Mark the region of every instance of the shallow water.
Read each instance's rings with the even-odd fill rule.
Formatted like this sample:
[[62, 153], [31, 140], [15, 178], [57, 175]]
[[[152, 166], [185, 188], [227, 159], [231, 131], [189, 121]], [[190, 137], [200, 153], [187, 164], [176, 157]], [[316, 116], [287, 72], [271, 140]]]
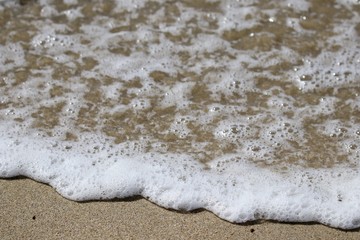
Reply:
[[318, 221], [335, 227], [350, 228], [360, 227], [360, 180], [358, 175], [360, 148], [360, 6], [357, 1], [133, 1], [78, 1], [74, 0], [54, 1], [4, 1], [0, 2], [0, 136], [1, 140], [0, 177], [23, 175], [50, 184], [66, 197], [76, 200], [99, 199], [141, 195], [164, 207], [187, 210], [205, 208], [230, 221], [241, 222], [262, 218], [286, 221]]

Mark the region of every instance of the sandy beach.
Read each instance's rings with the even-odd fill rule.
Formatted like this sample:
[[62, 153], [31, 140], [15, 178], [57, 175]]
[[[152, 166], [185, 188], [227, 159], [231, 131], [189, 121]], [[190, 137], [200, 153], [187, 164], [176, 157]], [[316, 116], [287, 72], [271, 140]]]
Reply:
[[64, 1], [0, 0], [0, 178], [0, 240], [15, 239], [287, 239], [360, 239], [360, 229], [348, 231], [336, 229], [316, 223], [282, 223], [264, 220], [242, 224], [230, 223], [203, 209], [186, 213], [162, 208], [141, 197], [103, 201], [75, 202], [63, 197], [52, 187], [27, 178], [3, 179], [23, 175], [46, 182], [51, 182], [63, 195], [73, 199], [95, 199], [101, 197], [123, 197], [141, 193], [159, 204], [180, 209], [209, 208], [228, 219], [252, 219], [260, 214], [278, 219], [317, 219], [332, 226], [360, 227], [360, 182], [359, 178], [360, 140], [360, 5], [352, 1], [319, 1], [313, 0], [291, 1], [100, 1], [70, 0]]
[[105, 201], [97, 201], [81, 203], [67, 200], [60, 196], [53, 188], [29, 179], [19, 179], [5, 180], [1, 179], [0, 184], [0, 207], [2, 211], [0, 218], [0, 239], [7, 239], [360, 239], [360, 230], [344, 231], [331, 228], [318, 224], [298, 224], [280, 223], [264, 221], [240, 225], [227, 222], [206, 211], [199, 211], [191, 213], [181, 213], [164, 209], [153, 204], [146, 200], [139, 198], [127, 200]]

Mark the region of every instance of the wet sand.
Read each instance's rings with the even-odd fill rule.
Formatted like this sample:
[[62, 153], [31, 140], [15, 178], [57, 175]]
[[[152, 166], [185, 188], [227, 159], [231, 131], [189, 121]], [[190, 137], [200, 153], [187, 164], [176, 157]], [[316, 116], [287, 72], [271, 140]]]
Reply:
[[191, 213], [181, 213], [164, 209], [153, 204], [141, 198], [135, 199], [101, 202], [97, 201], [81, 203], [67, 200], [57, 194], [55, 190], [48, 186], [28, 179], [13, 179], [11, 180], [0, 180], [0, 208], [2, 212], [0, 216], [0, 238], [4, 240], [9, 239], [360, 239], [360, 230], [350, 231], [344, 231], [331, 228], [315, 223], [305, 224], [294, 224], [263, 221], [242, 225], [227, 222], [206, 211], [199, 211]]

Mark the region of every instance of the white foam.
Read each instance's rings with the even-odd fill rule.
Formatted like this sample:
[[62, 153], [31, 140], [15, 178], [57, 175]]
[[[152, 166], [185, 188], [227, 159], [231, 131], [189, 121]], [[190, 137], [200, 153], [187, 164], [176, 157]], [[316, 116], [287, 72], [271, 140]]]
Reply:
[[[51, 185], [60, 193], [67, 198], [79, 201], [94, 199], [101, 199], [122, 198], [135, 195], [141, 195], [164, 207], [183, 210], [191, 210], [199, 208], [204, 208], [213, 212], [225, 219], [234, 222], [244, 222], [261, 218], [296, 222], [316, 221], [336, 227], [345, 228], [352, 228], [359, 227], [359, 217], [358, 213], [360, 192], [358, 171], [339, 168], [335, 170], [328, 169], [314, 170], [295, 168], [285, 174], [275, 173], [270, 170], [256, 167], [249, 163], [235, 156], [225, 156], [209, 164], [210, 169], [205, 170], [204, 166], [183, 155], [140, 154], [132, 158], [125, 157], [108, 159], [109, 152], [101, 148], [96, 155], [83, 155], [84, 145], [74, 144], [71, 149], [64, 152], [62, 146], [54, 147], [45, 141], [37, 140], [38, 145], [34, 145], [34, 138], [17, 140], [1, 136], [0, 150], [3, 154], [1, 165], [1, 177], [8, 177], [23, 175]], [[94, 146], [86, 146], [88, 150]], [[109, 149], [105, 144], [104, 149]]]
[[[226, 40], [225, 32], [234, 30], [236, 34], [262, 24], [281, 24], [279, 5], [300, 14], [309, 9], [310, 3], [306, 1], [282, 1], [273, 9], [261, 9], [257, 1], [222, 1], [216, 11], [193, 7], [189, 4], [178, 2], [173, 4], [179, 10], [172, 22], [163, 21], [168, 16], [162, 0], [160, 10], [148, 14], [146, 21], [133, 24], [131, 31], [125, 27], [139, 17], [146, 1], [117, 1], [113, 12], [85, 19], [78, 0], [66, 0], [70, 8], [60, 13], [51, 1], [42, 0], [38, 3], [43, 7], [39, 17], [34, 23], [37, 29], [31, 36], [30, 43], [8, 42], [0, 47], [0, 73], [4, 74], [0, 82], [0, 177], [26, 176], [53, 186], [63, 196], [77, 201], [118, 198], [140, 195], [164, 207], [182, 210], [204, 208], [227, 220], [238, 223], [259, 219], [302, 222], [315, 221], [335, 227], [347, 229], [360, 227], [360, 179], [359, 175], [360, 131], [358, 112], [360, 105], [359, 87], [360, 71], [359, 35], [352, 27], [360, 21], [357, 12], [329, 27], [335, 33], [324, 40], [316, 39], [321, 51], [317, 54], [304, 54], [289, 45], [281, 45], [264, 50], [243, 46], [242, 38], [258, 41], [263, 33], [272, 41], [275, 33], [264, 31], [252, 32], [240, 39]], [[30, 54], [35, 55], [37, 65], [43, 56], [51, 58], [54, 63], [31, 69], [23, 82], [17, 83], [17, 72], [31, 66], [26, 57]], [[295, 36], [311, 35], [315, 31], [302, 28], [300, 22], [306, 20], [291, 16], [284, 23]], [[77, 33], [69, 34], [67, 24], [55, 23], [50, 19], [64, 13], [70, 23], [80, 20], [84, 22]], [[310, 133], [322, 135], [326, 150], [317, 149], [309, 159], [304, 158], [314, 143]], [[0, 3], [0, 14], [4, 9], [19, 7], [6, 1]], [[339, 6], [351, 10], [351, 1], [338, 1]], [[95, 60], [92, 68], [83, 70], [86, 59]], [[54, 126], [44, 120], [53, 116], [58, 118]], [[342, 45], [339, 51], [331, 51], [330, 45]], [[58, 94], [50, 92], [60, 86], [65, 90]], [[124, 16], [121, 20], [110, 16], [119, 12]], [[96, 93], [99, 97], [86, 99], [86, 94]], [[73, 140], [64, 140], [69, 133], [75, 136]], [[318, 156], [317, 150], [325, 152], [327, 156]], [[125, 29], [111, 31], [119, 26]], [[159, 111], [167, 108], [174, 112]], [[289, 70], [286, 64], [296, 67]], [[56, 71], [63, 73], [54, 77]], [[60, 103], [63, 107], [53, 108]], [[200, 97], [191, 91], [198, 91]]]

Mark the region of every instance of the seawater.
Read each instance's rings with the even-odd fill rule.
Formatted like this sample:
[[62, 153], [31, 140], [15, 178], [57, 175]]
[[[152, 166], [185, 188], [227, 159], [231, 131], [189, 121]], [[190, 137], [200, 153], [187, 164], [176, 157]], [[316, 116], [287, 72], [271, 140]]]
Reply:
[[25, 1], [1, 0], [0, 8], [0, 178], [24, 176], [49, 184], [65, 197], [74, 200], [109, 199], [140, 195], [163, 207], [188, 211], [202, 207], [229, 221], [239, 223], [259, 219], [299, 222], [315, 221], [334, 227], [347, 229], [360, 227], [360, 176], [359, 172], [360, 136], [360, 1], [343, 0], [233, 1], [129, 1], [31, 0]]

